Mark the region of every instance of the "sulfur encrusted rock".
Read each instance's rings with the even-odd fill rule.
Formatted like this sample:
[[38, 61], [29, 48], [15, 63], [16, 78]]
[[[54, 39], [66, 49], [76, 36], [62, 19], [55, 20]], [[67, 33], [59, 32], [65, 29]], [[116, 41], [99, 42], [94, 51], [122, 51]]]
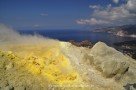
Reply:
[[[93, 60], [92, 60], [96, 68], [100, 69], [100, 71], [105, 75], [103, 76], [110, 77], [116, 76], [116, 80], [120, 79], [121, 77], [121, 75], [125, 74], [131, 70], [131, 69], [135, 69], [136, 62], [132, 59], [131, 58], [124, 55], [113, 48], [109, 47], [105, 44], [101, 42], [99, 42], [90, 50], [92, 51], [88, 54], [93, 57]], [[135, 70], [134, 73], [133, 71], [134, 75], [136, 75]], [[134, 79], [133, 77], [132, 79]]]
[[[88, 82], [92, 82], [95, 86], [100, 85], [104, 87], [108, 87], [106, 89], [110, 88], [110, 90], [119, 90], [124, 89], [123, 85], [124, 86], [128, 83], [135, 83], [136, 81], [136, 61], [129, 57], [124, 55], [120, 52], [111, 47], [107, 46], [106, 44], [102, 42], [97, 42], [92, 48], [92, 49], [83, 48], [83, 47], [78, 48], [72, 45], [73, 44], [65, 43], [61, 43], [62, 47], [62, 53], [63, 51], [65, 55], [70, 58], [71, 62], [74, 63], [75, 68], [81, 73], [85, 75], [86, 75], [87, 79]], [[82, 68], [82, 70], [79, 70], [78, 68]]]
[[135, 88], [136, 78], [136, 61], [129, 57], [124, 55], [113, 48], [112, 48], [101, 42], [96, 43], [91, 49], [83, 47], [78, 47], [67, 42], [61, 42], [57, 45], [48, 47], [38, 45], [36, 46], [33, 45], [19, 46], [14, 45], [14, 46], [6, 50], [0, 50], [0, 90], [47, 90], [51, 89], [60, 90], [76, 90], [74, 89], [81, 90], [123, 90], [126, 88]]

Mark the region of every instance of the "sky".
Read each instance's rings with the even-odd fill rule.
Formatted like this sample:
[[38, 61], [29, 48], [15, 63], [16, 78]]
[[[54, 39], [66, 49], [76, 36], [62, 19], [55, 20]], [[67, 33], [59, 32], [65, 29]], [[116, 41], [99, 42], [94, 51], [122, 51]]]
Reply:
[[135, 24], [136, 22], [136, 0], [0, 0], [0, 23], [5, 24], [12, 27], [16, 29], [81, 29], [88, 26], [90, 27], [101, 26], [109, 26], [118, 25], [131, 24]]

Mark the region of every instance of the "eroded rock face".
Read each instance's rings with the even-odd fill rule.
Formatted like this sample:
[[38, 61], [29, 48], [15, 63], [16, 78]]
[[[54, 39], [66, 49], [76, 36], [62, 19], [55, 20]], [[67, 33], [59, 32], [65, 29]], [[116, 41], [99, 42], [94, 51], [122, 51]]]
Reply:
[[118, 80], [121, 76], [121, 75], [126, 73], [129, 69], [129, 64], [128, 60], [129, 58], [125, 56], [121, 53], [110, 47], [109, 47], [105, 44], [101, 42], [98, 42], [91, 50], [90, 55], [89, 53], [90, 57], [92, 55], [94, 58], [93, 63], [94, 61], [94, 65], [104, 74], [104, 76], [108, 77], [112, 77], [117, 75]]
[[95, 67], [99, 69], [98, 70], [102, 72], [102, 74], [106, 77], [113, 77], [118, 83], [118, 80], [124, 82], [124, 83], [129, 82], [133, 83], [136, 82], [136, 74], [135, 70], [136, 70], [135, 66], [136, 64], [135, 60], [134, 60], [129, 57], [124, 55], [113, 48], [109, 47], [105, 44], [101, 42], [99, 42], [90, 50], [92, 51], [88, 54], [93, 57], [94, 57], [93, 62]]

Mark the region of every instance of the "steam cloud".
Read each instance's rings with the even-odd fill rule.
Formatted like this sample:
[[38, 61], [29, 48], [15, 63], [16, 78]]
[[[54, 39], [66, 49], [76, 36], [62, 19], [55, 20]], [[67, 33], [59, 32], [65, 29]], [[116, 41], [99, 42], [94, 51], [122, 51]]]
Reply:
[[44, 44], [50, 46], [48, 45], [53, 45], [58, 43], [58, 40], [48, 39], [50, 38], [45, 38], [39, 35], [21, 35], [10, 27], [7, 26], [3, 24], [0, 24], [0, 45], [5, 44], [3, 45], [7, 44], [6, 45], [12, 44], [10, 45], [19, 44]]

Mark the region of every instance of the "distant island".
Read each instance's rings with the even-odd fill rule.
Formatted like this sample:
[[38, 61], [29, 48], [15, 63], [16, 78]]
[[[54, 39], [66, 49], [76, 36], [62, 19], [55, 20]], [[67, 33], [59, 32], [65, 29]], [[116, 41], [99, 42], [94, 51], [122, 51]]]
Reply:
[[93, 30], [93, 32], [105, 32], [113, 34], [118, 36], [125, 37], [129, 37], [136, 38], [136, 25], [125, 25], [121, 26], [109, 27], [98, 29]]

